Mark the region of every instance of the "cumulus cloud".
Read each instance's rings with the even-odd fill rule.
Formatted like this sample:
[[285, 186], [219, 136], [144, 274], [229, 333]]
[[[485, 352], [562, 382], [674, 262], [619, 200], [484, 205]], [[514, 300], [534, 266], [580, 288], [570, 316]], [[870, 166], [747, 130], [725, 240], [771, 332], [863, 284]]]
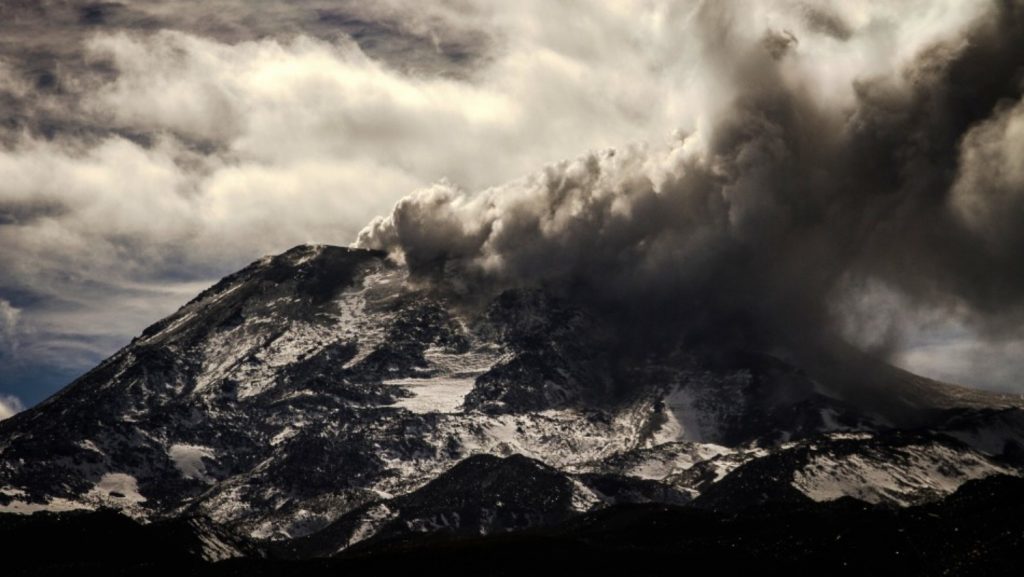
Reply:
[[[93, 13], [83, 27], [79, 13], [62, 4], [23, 8], [10, 35], [37, 43], [39, 49], [0, 54], [0, 96], [8, 113], [0, 127], [0, 265], [5, 269], [0, 291], [24, 307], [25, 340], [19, 352], [22, 362], [72, 364], [83, 370], [151, 322], [193, 296], [189, 293], [256, 257], [306, 241], [346, 244], [372, 215], [382, 213], [396, 198], [456, 167], [454, 148], [471, 146], [467, 139], [453, 139], [453, 129], [477, 133], [508, 124], [494, 94], [448, 78], [455, 65], [442, 53], [472, 44], [461, 31], [438, 27], [427, 43], [420, 42], [434, 16], [420, 10], [413, 22], [379, 10], [371, 14], [335, 3], [312, 3], [299, 7], [269, 3], [259, 6], [267, 36], [240, 21], [256, 14], [240, 5], [223, 11], [178, 5], [180, 15], [158, 3], [143, 3]], [[364, 50], [345, 33], [353, 21], [373, 16], [359, 24], [360, 39], [371, 45], [386, 37], [389, 46]], [[399, 60], [407, 68], [392, 68], [369, 54]], [[0, 369], [0, 389], [15, 385], [5, 368]]]

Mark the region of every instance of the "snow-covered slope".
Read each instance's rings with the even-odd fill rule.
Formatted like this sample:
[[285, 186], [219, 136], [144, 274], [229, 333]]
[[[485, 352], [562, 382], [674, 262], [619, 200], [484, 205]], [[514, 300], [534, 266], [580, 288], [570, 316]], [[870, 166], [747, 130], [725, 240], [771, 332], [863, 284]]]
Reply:
[[[413, 280], [381, 253], [324, 246], [303, 246], [257, 262], [219, 282], [48, 401], [0, 424], [0, 512], [114, 507], [138, 519], [192, 518], [215, 534], [278, 541], [302, 538], [329, 528], [335, 536], [308, 550], [324, 551], [368, 539], [438, 530], [498, 532], [524, 526], [523, 514], [506, 514], [495, 495], [470, 495], [450, 512], [426, 506], [426, 496], [505, 487], [519, 477], [552, 495], [553, 508], [524, 499], [519, 509], [541, 508], [532, 522], [542, 523], [617, 502], [705, 500], [711, 504], [772, 495], [830, 500], [844, 495], [894, 504], [914, 503], [948, 493], [967, 480], [997, 473], [1017, 474], [1024, 428], [1020, 409], [1005, 398], [971, 394], [901, 373], [877, 372], [880, 383], [894, 374], [906, 382], [915, 407], [928, 415], [928, 434], [912, 442], [892, 433], [893, 418], [844, 393], [850, 385], [756, 352], [706, 352], [681, 349], [621, 353], [612, 349], [607, 328], [593, 313], [536, 290], [510, 290], [488, 303], [466, 305]], [[941, 406], [922, 407], [926, 398], [941, 399]], [[488, 505], [467, 517], [475, 503]]]

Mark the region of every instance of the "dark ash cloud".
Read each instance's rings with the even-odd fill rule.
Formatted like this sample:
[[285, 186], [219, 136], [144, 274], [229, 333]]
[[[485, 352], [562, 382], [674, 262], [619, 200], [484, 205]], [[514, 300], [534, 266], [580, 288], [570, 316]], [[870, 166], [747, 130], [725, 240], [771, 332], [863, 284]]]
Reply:
[[[815, 91], [814, 76], [795, 73], [803, 56], [792, 33], [769, 32], [759, 40], [737, 33], [733, 5], [707, 2], [696, 16], [696, 36], [706, 47], [712, 78], [728, 99], [704, 127], [664, 150], [635, 148], [591, 154], [510, 184], [473, 193], [444, 183], [403, 198], [388, 217], [376, 220], [361, 233], [357, 245], [393, 251], [423, 277], [454, 279], [468, 293], [493, 293], [508, 287], [539, 284], [557, 289], [620, 316], [624, 334], [649, 342], [709, 342], [811, 355], [824, 344], [851, 340], [884, 356], [896, 353], [915, 314], [939, 310], [989, 339], [1023, 336], [1024, 270], [1017, 263], [1024, 247], [1024, 179], [1021, 119], [1024, 57], [1024, 2], [995, 2], [961, 32], [926, 43], [899, 72], [855, 77], [851, 102], [830, 102]], [[870, 286], [904, 304], [882, 323], [851, 332], [849, 319], [867, 314], [878, 298], [860, 298]], [[831, 36], [850, 36], [820, 14], [811, 18], [813, 29], [831, 26]]]

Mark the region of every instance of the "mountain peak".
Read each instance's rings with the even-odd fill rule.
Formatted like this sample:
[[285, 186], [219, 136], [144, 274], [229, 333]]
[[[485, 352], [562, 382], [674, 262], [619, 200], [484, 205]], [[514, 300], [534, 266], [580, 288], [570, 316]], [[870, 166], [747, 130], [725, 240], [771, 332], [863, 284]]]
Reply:
[[[553, 522], [617, 503], [683, 503], [697, 496], [716, 507], [729, 496], [777, 496], [787, 502], [853, 496], [901, 506], [939, 498], [969, 479], [1016, 472], [1006, 455], [1022, 447], [1024, 417], [1019, 409], [972, 396], [959, 406], [951, 394], [929, 416], [928, 429], [911, 440], [891, 434], [892, 422], [867, 406], [827, 393], [835, 366], [803, 368], [764, 354], [707, 353], [699, 350], [619, 351], [599, 313], [536, 289], [507, 290], [482, 307], [455, 306], [444, 292], [426, 290], [383, 252], [321, 245], [303, 245], [257, 261], [217, 283], [47, 402], [0, 424], [0, 511], [114, 508], [139, 519], [202, 519], [202, 523], [263, 544], [311, 539], [311, 549], [329, 553], [361, 542], [435, 531], [490, 533]], [[526, 514], [540, 505], [521, 493], [524, 486], [554, 504], [543, 516]], [[849, 479], [885, 479], [884, 491]], [[926, 385], [914, 380], [912, 391], [918, 398]], [[842, 472], [839, 478], [822, 473], [822, 466]]]

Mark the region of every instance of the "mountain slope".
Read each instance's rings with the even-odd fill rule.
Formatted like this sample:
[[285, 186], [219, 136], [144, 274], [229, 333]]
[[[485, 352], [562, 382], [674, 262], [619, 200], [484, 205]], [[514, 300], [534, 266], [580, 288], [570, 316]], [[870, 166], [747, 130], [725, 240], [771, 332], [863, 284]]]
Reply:
[[[230, 534], [264, 543], [295, 541], [294, 551], [333, 552], [353, 544], [439, 531], [493, 533], [552, 523], [619, 503], [658, 502], [743, 506], [774, 500], [834, 499], [846, 495], [898, 506], [941, 498], [969, 479], [1019, 472], [1024, 420], [1013, 398], [971, 393], [872, 364], [871, 386], [924, 416], [901, 424], [894, 415], [850, 394], [848, 356], [812, 363], [810, 371], [758, 351], [707, 351], [673, 346], [659, 351], [620, 351], [600, 314], [536, 289], [513, 290], [473, 306], [415, 278], [380, 252], [321, 246], [304, 246], [261, 260], [219, 282], [48, 401], [0, 424], [0, 512], [114, 508], [144, 522], [190, 518]], [[506, 479], [530, 478], [531, 493], [557, 495], [551, 502], [522, 501], [512, 516], [499, 511]], [[452, 498], [477, 485], [489, 488], [473, 502]], [[917, 428], [905, 435], [892, 433], [895, 426]]]

